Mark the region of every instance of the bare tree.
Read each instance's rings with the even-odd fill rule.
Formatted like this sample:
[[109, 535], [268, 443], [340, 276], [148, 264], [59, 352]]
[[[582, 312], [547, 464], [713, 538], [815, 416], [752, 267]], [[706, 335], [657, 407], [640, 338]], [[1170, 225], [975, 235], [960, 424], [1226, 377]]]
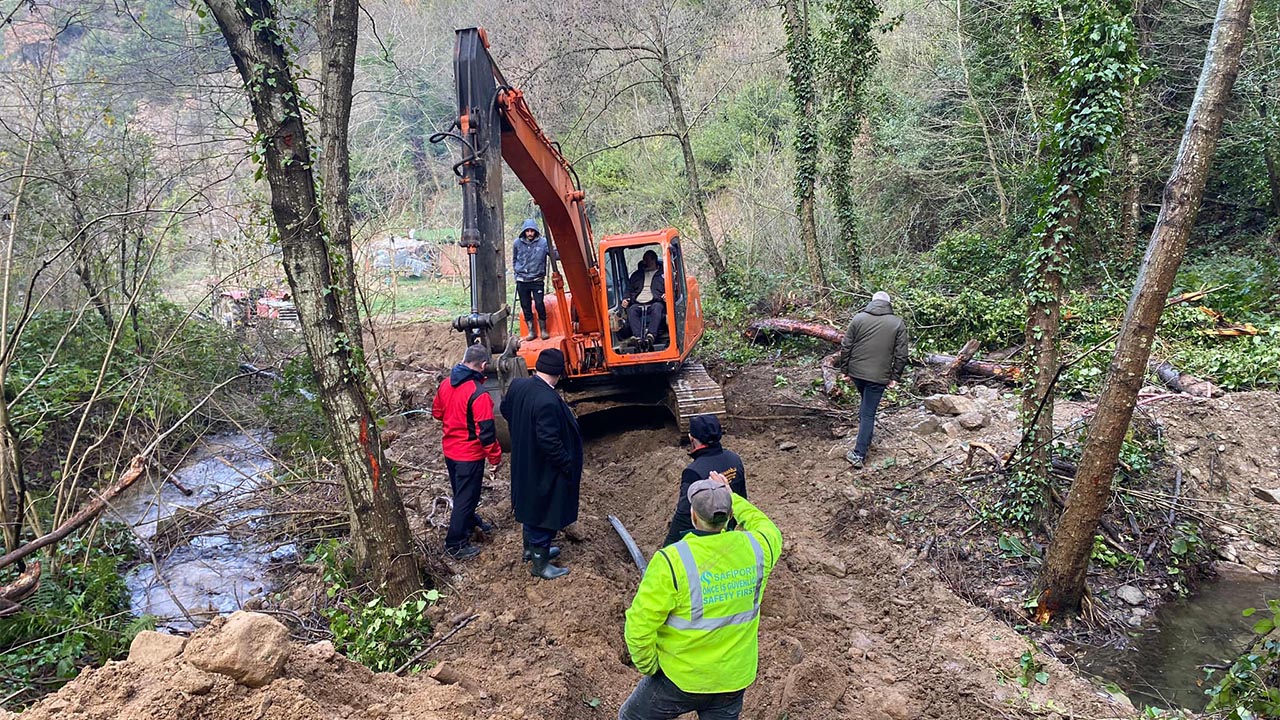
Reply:
[[[236, 62], [258, 127], [266, 179], [271, 187], [272, 211], [280, 237], [286, 271], [343, 474], [357, 561], [392, 602], [398, 603], [422, 587], [403, 504], [383, 452], [368, 393], [367, 369], [359, 336], [349, 222], [342, 218], [328, 223], [317, 195], [312, 152], [303, 118], [303, 105], [274, 4], [268, 0], [206, 0]], [[322, 115], [322, 123], [345, 122], [349, 112], [358, 18], [355, 0], [333, 0], [319, 5], [324, 83], [320, 106], [336, 115]], [[326, 203], [340, 212], [346, 192], [346, 161], [325, 157]], [[324, 148], [326, 154], [346, 154], [345, 130], [322, 130], [322, 137], [333, 146]]]
[[1220, 0], [1197, 91], [1190, 109], [1180, 149], [1165, 189], [1161, 209], [1127, 311], [1072, 488], [1038, 581], [1039, 614], [1042, 619], [1075, 611], [1087, 593], [1086, 576], [1096, 531], [1109, 500], [1120, 449], [1133, 414], [1136, 398], [1144, 377], [1158, 323], [1182, 259], [1199, 210], [1210, 165], [1239, 67], [1253, 0]]

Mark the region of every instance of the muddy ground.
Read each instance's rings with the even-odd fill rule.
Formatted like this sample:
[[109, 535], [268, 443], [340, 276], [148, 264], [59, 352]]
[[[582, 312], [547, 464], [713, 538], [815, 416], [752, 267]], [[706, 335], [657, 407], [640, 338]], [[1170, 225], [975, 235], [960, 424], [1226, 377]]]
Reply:
[[[849, 718], [904, 720], [911, 718], [1135, 717], [1134, 709], [1073, 672], [1058, 635], [1038, 633], [1035, 654], [1049, 680], [1022, 688], [1019, 660], [1030, 648], [1022, 603], [1035, 560], [1005, 556], [987, 512], [982, 460], [966, 467], [968, 443], [985, 442], [1004, 452], [1017, 438], [1013, 398], [982, 390], [986, 427], [934, 429], [929, 414], [905, 388], [881, 417], [867, 469], [855, 472], [844, 458], [857, 425], [849, 409], [812, 393], [818, 364], [807, 362], [712, 370], [723, 382], [729, 407], [725, 444], [745, 459], [750, 497], [782, 528], [785, 556], [769, 580], [762, 608], [759, 680], [747, 691], [745, 719]], [[606, 518], [618, 515], [647, 554], [657, 548], [673, 511], [679, 474], [688, 459], [669, 418], [613, 415], [590, 424], [580, 521], [562, 547], [569, 576], [552, 582], [534, 579], [520, 560], [520, 531], [510, 514], [505, 468], [488, 479], [480, 513], [495, 524], [478, 559], [460, 563], [441, 560], [442, 512], [430, 516], [434, 500], [448, 493], [436, 422], [418, 412], [390, 423], [388, 455], [399, 464], [413, 526], [444, 576], [444, 599], [432, 609], [440, 639], [462, 618], [477, 617], [429, 655], [463, 682], [442, 687], [426, 677], [401, 682], [338, 662], [326, 674], [308, 668], [288, 677], [291, 702], [319, 717], [455, 718], [612, 718], [640, 676], [626, 662], [623, 616], [640, 576]], [[1167, 453], [1142, 485], [1173, 497], [1173, 472], [1183, 470], [1174, 508], [1181, 518], [1196, 519], [1218, 556], [1236, 562], [1239, 572], [1276, 572], [1280, 514], [1252, 488], [1280, 488], [1280, 395], [1250, 392], [1209, 401], [1170, 396], [1143, 405]], [[406, 410], [427, 405], [441, 372], [455, 361], [457, 336], [440, 322], [384, 328], [379, 334], [388, 388]], [[1114, 638], [1136, 615], [1111, 593], [1119, 583], [1137, 584], [1147, 596], [1139, 619], [1173, 593], [1154, 551], [1145, 573], [1115, 568], [1093, 576], [1101, 621], [1069, 631]], [[79, 698], [80, 707], [92, 707], [95, 690], [117, 673], [128, 683], [142, 682], [126, 662], [95, 670], [39, 706]], [[1164, 508], [1154, 508], [1118, 531], [1118, 543], [1141, 553], [1149, 538], [1165, 538]], [[1062, 428], [1088, 412], [1090, 404], [1066, 402], [1055, 419]], [[316, 597], [318, 578], [303, 576], [291, 597]], [[249, 710], [273, 686], [240, 695]], [[367, 691], [369, 682], [384, 683], [394, 702]]]

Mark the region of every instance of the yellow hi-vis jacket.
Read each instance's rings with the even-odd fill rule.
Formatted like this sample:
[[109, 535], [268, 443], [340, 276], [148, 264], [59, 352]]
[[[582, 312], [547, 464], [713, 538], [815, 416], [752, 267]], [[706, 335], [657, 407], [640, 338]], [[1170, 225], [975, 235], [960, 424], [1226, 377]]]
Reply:
[[732, 692], [751, 686], [757, 675], [759, 611], [766, 580], [782, 551], [782, 533], [766, 515], [743, 498], [734, 493], [732, 511], [738, 523], [737, 530], [711, 535], [688, 534], [679, 542], [658, 551], [649, 564], [632, 603], [626, 613], [625, 640], [636, 668], [648, 676], [660, 671], [682, 691], [698, 694]]

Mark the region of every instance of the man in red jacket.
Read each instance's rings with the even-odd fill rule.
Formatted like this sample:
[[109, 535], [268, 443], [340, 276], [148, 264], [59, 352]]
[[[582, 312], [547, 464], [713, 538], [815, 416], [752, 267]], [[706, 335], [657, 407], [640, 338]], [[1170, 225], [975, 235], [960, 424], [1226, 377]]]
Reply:
[[454, 367], [448, 379], [442, 381], [433, 401], [433, 416], [443, 422], [443, 449], [453, 494], [453, 507], [445, 543], [446, 555], [458, 560], [465, 560], [479, 555], [480, 549], [469, 542], [471, 531], [476, 526], [487, 532], [489, 526], [474, 513], [480, 498], [486, 460], [495, 467], [500, 463], [502, 452], [497, 440], [492, 400], [485, 388], [485, 371], [490, 359], [489, 351], [481, 345], [472, 345], [467, 348], [462, 361]]

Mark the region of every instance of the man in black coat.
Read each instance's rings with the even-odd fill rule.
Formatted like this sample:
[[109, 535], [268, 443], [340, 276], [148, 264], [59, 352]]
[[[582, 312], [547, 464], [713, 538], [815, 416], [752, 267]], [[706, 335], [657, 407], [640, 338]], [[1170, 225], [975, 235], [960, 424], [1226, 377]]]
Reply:
[[[711, 472], [719, 472], [729, 480], [730, 490], [743, 498], [747, 497], [745, 471], [742, 461], [736, 453], [725, 449], [721, 446], [722, 428], [716, 415], [701, 415], [691, 418], [689, 434], [690, 446], [689, 454], [694, 460], [683, 470], [677, 505], [670, 524], [668, 533], [662, 544], [663, 548], [679, 541], [694, 529], [690, 515], [690, 502], [686, 494], [693, 483], [708, 478]], [[735, 525], [731, 520], [728, 529], [732, 529]]]
[[515, 380], [501, 403], [500, 411], [509, 424], [511, 439], [511, 484], [512, 506], [516, 521], [523, 523], [525, 559], [533, 561], [531, 574], [549, 580], [568, 574], [569, 569], [549, 564], [559, 553], [559, 549], [550, 545], [557, 532], [576, 521], [578, 514], [579, 492], [583, 463], [583, 446], [579, 427], [571, 410], [553, 387], [565, 373], [565, 357], [559, 349], [549, 348], [539, 353], [533, 377]]

